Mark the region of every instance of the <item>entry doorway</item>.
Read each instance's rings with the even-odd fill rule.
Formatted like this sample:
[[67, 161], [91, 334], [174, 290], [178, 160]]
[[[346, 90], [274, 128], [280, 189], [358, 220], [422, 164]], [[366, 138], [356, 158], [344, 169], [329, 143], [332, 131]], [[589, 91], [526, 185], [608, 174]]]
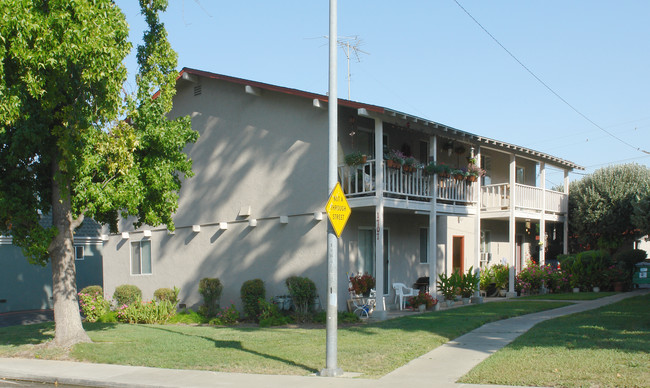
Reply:
[[464, 236], [452, 236], [452, 273], [458, 271], [462, 274], [464, 271]]

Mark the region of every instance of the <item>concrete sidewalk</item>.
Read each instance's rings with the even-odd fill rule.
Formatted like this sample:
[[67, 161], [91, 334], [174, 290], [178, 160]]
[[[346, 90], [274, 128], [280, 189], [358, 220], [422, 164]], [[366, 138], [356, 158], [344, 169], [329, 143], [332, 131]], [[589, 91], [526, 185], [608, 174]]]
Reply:
[[180, 370], [60, 361], [8, 358], [0, 358], [0, 377], [9, 379], [34, 381], [98, 387], [218, 387], [251, 386], [287, 388], [294, 387], [381, 387], [434, 385], [438, 387], [470, 387], [471, 385], [454, 383], [462, 376], [490, 355], [503, 347], [541, 321], [593, 309], [631, 297], [648, 293], [648, 288], [589, 301], [577, 301], [574, 305], [490, 323], [443, 345], [376, 380], [357, 378], [353, 375], [334, 378], [310, 376], [290, 376], [243, 374], [188, 370]]

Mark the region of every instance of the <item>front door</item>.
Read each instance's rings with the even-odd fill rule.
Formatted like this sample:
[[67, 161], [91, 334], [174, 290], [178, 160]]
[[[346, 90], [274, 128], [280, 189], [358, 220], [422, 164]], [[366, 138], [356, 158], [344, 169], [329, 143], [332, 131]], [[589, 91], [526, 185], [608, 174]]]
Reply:
[[464, 273], [464, 236], [453, 236], [452, 241], [453, 248], [452, 253], [452, 272], [459, 271], [460, 273]]
[[[368, 273], [375, 277], [376, 277], [375, 265], [375, 244], [374, 242], [375, 230], [371, 228], [359, 228], [359, 238], [358, 253], [359, 259], [357, 265], [357, 271], [359, 274]], [[388, 296], [389, 290], [388, 286], [390, 277], [389, 272], [390, 253], [389, 250], [389, 229], [385, 227], [384, 231], [383, 266], [383, 284], [384, 294]]]

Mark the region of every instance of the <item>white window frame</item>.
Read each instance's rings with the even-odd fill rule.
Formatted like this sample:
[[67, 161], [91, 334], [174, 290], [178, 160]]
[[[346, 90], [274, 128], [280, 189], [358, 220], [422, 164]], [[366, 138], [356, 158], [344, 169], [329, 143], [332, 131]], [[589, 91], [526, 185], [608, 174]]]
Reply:
[[[133, 276], [152, 275], [153, 273], [152, 257], [151, 246], [151, 240], [141, 240], [139, 241], [132, 241], [130, 247], [130, 257], [131, 255], [130, 264], [130, 274]], [[142, 250], [143, 244], [148, 245], [149, 259], [149, 272], [143, 272]], [[137, 260], [138, 266], [138, 273], [134, 273], [134, 260]], [[134, 246], [138, 245], [138, 257], [134, 257]]]
[[[84, 260], [85, 256], [85, 252], [84, 247], [83, 245], [75, 245], [74, 248], [75, 260], [79, 261]], [[81, 253], [79, 256], [79, 252]]]

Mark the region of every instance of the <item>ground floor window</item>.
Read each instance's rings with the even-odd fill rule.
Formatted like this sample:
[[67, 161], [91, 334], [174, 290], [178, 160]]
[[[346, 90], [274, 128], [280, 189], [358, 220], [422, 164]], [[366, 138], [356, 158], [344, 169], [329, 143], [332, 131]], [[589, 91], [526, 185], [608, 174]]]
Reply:
[[420, 255], [419, 253], [420, 259], [420, 264], [424, 264], [428, 263], [428, 245], [429, 235], [428, 237], [429, 232], [428, 228], [420, 228], [420, 235], [419, 239]]
[[152, 274], [151, 257], [151, 242], [146, 240], [131, 242], [131, 275]]

